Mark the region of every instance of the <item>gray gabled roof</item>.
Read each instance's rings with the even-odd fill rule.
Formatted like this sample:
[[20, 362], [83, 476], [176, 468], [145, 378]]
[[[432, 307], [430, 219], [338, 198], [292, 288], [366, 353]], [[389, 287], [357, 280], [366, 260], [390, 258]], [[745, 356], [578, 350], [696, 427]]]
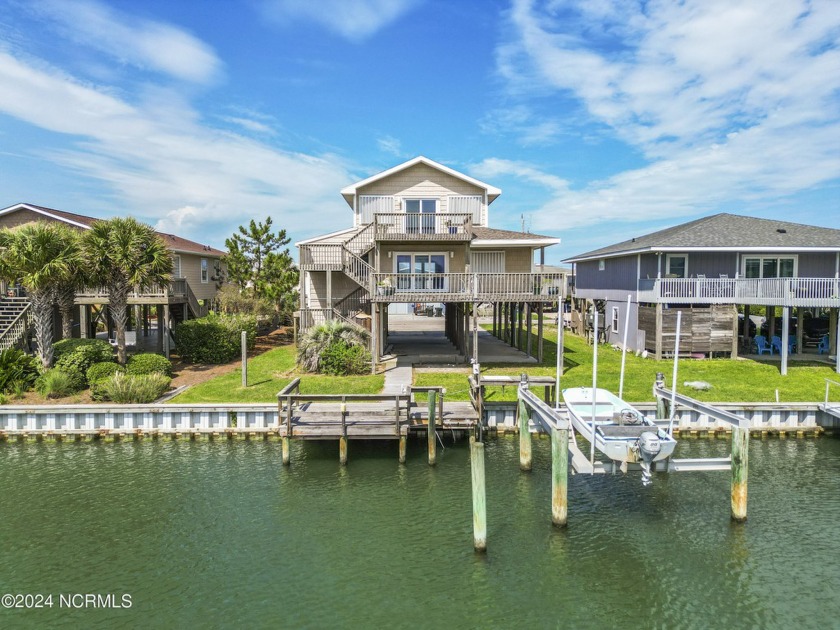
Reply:
[[573, 262], [655, 251], [717, 250], [722, 251], [786, 251], [807, 250], [840, 251], [840, 229], [827, 228], [782, 221], [720, 213], [635, 238], [568, 258], [563, 262]]

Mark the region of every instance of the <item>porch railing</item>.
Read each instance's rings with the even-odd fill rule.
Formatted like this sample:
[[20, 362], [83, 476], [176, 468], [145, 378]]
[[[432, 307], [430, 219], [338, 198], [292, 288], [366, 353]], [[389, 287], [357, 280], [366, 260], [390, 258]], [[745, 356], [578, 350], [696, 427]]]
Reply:
[[559, 295], [555, 288], [560, 274], [541, 273], [376, 273], [372, 274], [376, 289], [372, 299], [377, 302], [510, 301], [558, 301]]
[[322, 244], [300, 245], [300, 269], [313, 271], [340, 270], [342, 265], [342, 243], [336, 244]]
[[[150, 287], [144, 290], [137, 288], [133, 291], [129, 293], [129, 299], [148, 298], [155, 298], [166, 299], [170, 297], [185, 298], [188, 296], [187, 289], [187, 280], [182, 278], [174, 280], [167, 285], [163, 286]], [[107, 302], [109, 293], [107, 288], [103, 287], [87, 287], [76, 292], [76, 299], [103, 299]]]
[[650, 302], [712, 304], [745, 304], [814, 307], [840, 307], [840, 280], [834, 278], [659, 278], [638, 280], [638, 298], [640, 302]]
[[472, 237], [472, 213], [378, 213], [374, 215], [375, 229], [375, 236], [377, 240], [442, 240], [469, 241]]

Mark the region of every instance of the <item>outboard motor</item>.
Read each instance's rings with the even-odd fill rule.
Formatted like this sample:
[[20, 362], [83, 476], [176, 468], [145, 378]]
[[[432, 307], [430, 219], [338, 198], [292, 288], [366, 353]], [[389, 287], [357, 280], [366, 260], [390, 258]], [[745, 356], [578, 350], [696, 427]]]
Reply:
[[637, 446], [639, 454], [641, 460], [640, 464], [643, 472], [642, 477], [642, 481], [645, 486], [651, 483], [651, 464], [656, 456], [661, 452], [661, 443], [657, 433], [650, 431], [645, 431], [640, 436], [637, 442]]

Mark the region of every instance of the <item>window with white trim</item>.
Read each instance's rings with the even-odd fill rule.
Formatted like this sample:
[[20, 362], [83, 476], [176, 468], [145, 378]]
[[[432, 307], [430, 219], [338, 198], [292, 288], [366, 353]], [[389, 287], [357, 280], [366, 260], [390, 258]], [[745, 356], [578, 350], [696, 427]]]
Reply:
[[619, 326], [619, 308], [615, 306], [613, 308], [612, 306], [611, 328], [612, 331], [617, 331]]
[[208, 268], [208, 258], [201, 258], [200, 265], [200, 273], [201, 283], [208, 283], [209, 279]]
[[419, 290], [430, 291], [446, 291], [446, 279], [444, 275], [446, 271], [446, 253], [428, 253], [416, 254], [406, 253], [395, 255], [395, 270], [397, 274], [397, 291], [415, 291]]
[[666, 275], [671, 277], [682, 278], [687, 278], [687, 255], [683, 254], [668, 254], [666, 257]]
[[745, 256], [743, 259], [743, 274], [745, 278], [785, 278], [796, 277], [796, 264], [797, 258], [794, 256]]
[[404, 199], [404, 208], [406, 215], [406, 220], [405, 231], [410, 234], [414, 233], [431, 234], [435, 234], [435, 214], [437, 213], [438, 203], [438, 199]]
[[173, 257], [173, 268], [172, 273], [174, 279], [182, 278], [181, 263], [181, 256], [176, 254]]

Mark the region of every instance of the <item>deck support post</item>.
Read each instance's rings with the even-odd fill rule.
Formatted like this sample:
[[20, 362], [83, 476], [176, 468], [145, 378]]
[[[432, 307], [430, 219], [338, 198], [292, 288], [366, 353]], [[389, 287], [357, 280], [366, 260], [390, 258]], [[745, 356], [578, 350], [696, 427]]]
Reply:
[[782, 341], [781, 356], [781, 375], [783, 376], [787, 375], [789, 347], [789, 330], [790, 310], [790, 306], [783, 306], [782, 309], [783, 316], [781, 340]]
[[[529, 426], [530, 426], [531, 413], [530, 409], [523, 400], [519, 399], [518, 404], [519, 447], [520, 470], [529, 472], [532, 468], [532, 444]], [[520, 381], [520, 389], [528, 390], [527, 376], [523, 374]]]
[[473, 515], [474, 549], [479, 552], [486, 552], [487, 542], [486, 509], [486, 495], [484, 453], [484, 444], [471, 437], [470, 443]]
[[[543, 360], [543, 355], [544, 349], [543, 345], [544, 327], [544, 305], [541, 301], [538, 305], [538, 330], [537, 334], [538, 338], [537, 343], [537, 360], [540, 365]], [[558, 322], [559, 320], [559, 309], [558, 311]]]
[[84, 339], [88, 338], [90, 326], [89, 321], [89, 306], [87, 305], [83, 304], [79, 306], [80, 335], [80, 337]]
[[568, 504], [568, 494], [567, 490], [568, 478], [568, 462], [569, 428], [560, 429], [554, 428], [551, 433], [552, 459], [552, 524], [557, 527], [563, 527], [567, 526]]
[[478, 303], [474, 302], [472, 307], [473, 313], [473, 341], [472, 354], [473, 362], [478, 363], [478, 345], [479, 335], [478, 312]]
[[166, 358], [170, 358], [170, 339], [169, 335], [170, 313], [169, 303], [165, 303], [163, 306], [163, 324], [162, 328], [163, 334], [164, 354]]
[[437, 392], [432, 390], [428, 394], [428, 428], [427, 432], [428, 452], [428, 462], [430, 466], [436, 465], [436, 440], [435, 417], [437, 404]]
[[797, 310], [796, 342], [796, 354], [803, 354], [803, 348], [804, 320], [804, 307], [798, 307]]
[[404, 464], [406, 461], [406, 457], [407, 437], [405, 434], [401, 434], [399, 440], [399, 463]]
[[733, 304], [731, 308], [733, 312], [733, 327], [732, 325], [733, 333], [732, 344], [731, 348], [730, 357], [732, 359], [738, 359], [738, 322], [739, 322], [737, 306]]
[[732, 429], [731, 468], [731, 517], [733, 521], [742, 522], [747, 521], [747, 492], [748, 470], [749, 428], [739, 426]]
[[657, 302], [656, 307], [656, 312], [655, 316], [656, 320], [655, 327], [655, 360], [662, 360], [663, 346], [663, 305], [661, 302]]
[[371, 325], [371, 374], [375, 375], [378, 357], [378, 337], [377, 333], [378, 319], [377, 314], [378, 308], [378, 304], [372, 302], [371, 307], [371, 314], [372, 318]]
[[342, 400], [340, 409], [341, 421], [341, 435], [339, 438], [339, 461], [341, 465], [347, 465], [347, 433], [346, 420], [347, 410], [346, 401]]
[[[837, 341], [840, 340], [840, 317], [836, 316], [835, 317], [836, 324], [835, 329], [835, 372], [840, 374], [840, 343]], [[840, 314], [840, 309], [833, 309], [832, 313], [833, 312]]]
[[531, 351], [532, 321], [532, 312], [533, 308], [531, 303], [529, 302], [525, 304], [526, 333], [525, 331], [526, 345], [526, 354], [530, 359], [531, 355]]

